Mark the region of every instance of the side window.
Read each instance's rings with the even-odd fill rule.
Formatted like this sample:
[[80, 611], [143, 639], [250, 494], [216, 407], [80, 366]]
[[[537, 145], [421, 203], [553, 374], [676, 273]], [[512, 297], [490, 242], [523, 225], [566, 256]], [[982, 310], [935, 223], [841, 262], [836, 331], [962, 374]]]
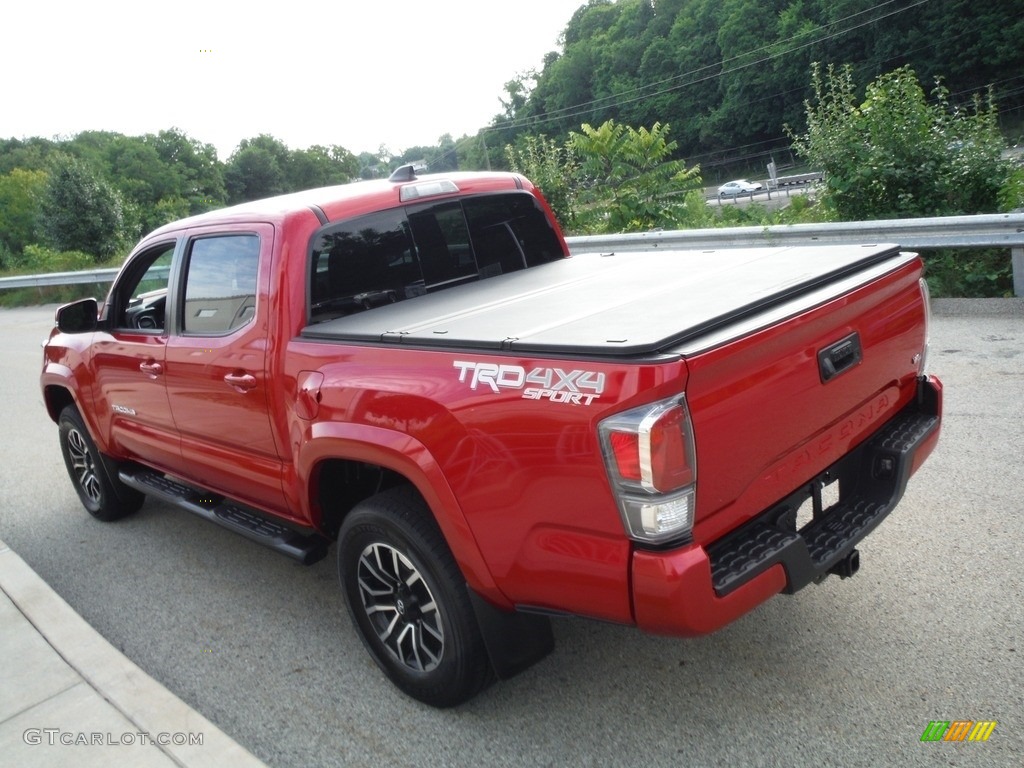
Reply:
[[160, 333], [164, 331], [167, 294], [171, 262], [176, 243], [172, 242], [157, 246], [136, 256], [113, 289], [108, 303], [113, 327], [117, 329], [128, 329], [152, 333]]
[[250, 322], [255, 317], [260, 241], [256, 234], [207, 236], [193, 240], [189, 250], [185, 282], [182, 327], [184, 333], [207, 335], [228, 333]]

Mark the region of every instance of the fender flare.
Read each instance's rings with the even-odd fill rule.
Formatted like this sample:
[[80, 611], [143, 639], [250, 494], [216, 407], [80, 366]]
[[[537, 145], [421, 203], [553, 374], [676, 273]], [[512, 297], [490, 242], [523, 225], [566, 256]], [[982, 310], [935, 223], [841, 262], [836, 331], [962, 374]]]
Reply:
[[40, 384], [45, 408], [52, 421], [56, 424], [59, 419], [61, 409], [57, 409], [54, 403], [53, 390], [61, 390], [67, 394], [68, 398], [78, 411], [89, 431], [90, 435], [100, 452], [106, 454], [109, 450], [105, 437], [99, 427], [92, 409], [87, 407], [83, 407], [82, 401], [84, 396], [75, 385], [74, 372], [68, 367], [62, 364], [51, 362], [47, 362], [44, 366], [40, 379]]
[[306, 496], [304, 504], [310, 506], [309, 490], [315, 469], [321, 462], [334, 459], [364, 462], [385, 468], [402, 476], [415, 486], [428, 505], [470, 588], [499, 608], [511, 611], [514, 606], [496, 585], [462, 509], [441, 468], [426, 446], [408, 434], [375, 426], [345, 422], [321, 422], [311, 425], [299, 444], [296, 457], [297, 479]]

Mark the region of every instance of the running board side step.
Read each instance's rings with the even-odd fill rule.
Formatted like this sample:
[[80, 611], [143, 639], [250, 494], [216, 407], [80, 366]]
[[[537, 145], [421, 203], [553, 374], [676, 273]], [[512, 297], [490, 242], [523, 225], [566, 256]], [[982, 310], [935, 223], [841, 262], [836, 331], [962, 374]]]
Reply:
[[230, 499], [216, 495], [177, 481], [151, 470], [122, 468], [117, 475], [123, 483], [145, 494], [180, 507], [202, 518], [279, 552], [305, 565], [309, 565], [323, 559], [327, 554], [328, 540], [316, 534], [304, 535], [263, 515], [256, 511]]

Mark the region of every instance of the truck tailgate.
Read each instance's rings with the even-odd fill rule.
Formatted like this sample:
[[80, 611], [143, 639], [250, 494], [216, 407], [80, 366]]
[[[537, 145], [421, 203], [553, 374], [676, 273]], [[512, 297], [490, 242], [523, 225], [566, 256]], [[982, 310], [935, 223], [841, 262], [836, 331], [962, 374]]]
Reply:
[[911, 254], [901, 254], [831, 285], [818, 302], [812, 292], [746, 322], [679, 346], [691, 373], [687, 389], [697, 447], [698, 487], [694, 538], [699, 544], [714, 541], [811, 481], [885, 423], [913, 398], [926, 341], [926, 309], [919, 284], [921, 262]]

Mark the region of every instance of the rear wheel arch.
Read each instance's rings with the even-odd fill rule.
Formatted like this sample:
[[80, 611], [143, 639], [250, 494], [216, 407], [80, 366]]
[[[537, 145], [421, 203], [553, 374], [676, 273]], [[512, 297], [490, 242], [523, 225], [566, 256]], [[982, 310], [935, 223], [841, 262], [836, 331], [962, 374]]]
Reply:
[[309, 505], [319, 526], [331, 539], [336, 538], [344, 519], [358, 503], [392, 487], [411, 483], [406, 477], [381, 465], [349, 459], [327, 458], [317, 463], [311, 474]]
[[[348, 440], [321, 444], [316, 457], [307, 456], [310, 468], [306, 482], [307, 502], [314, 524], [334, 538], [347, 516], [357, 504], [383, 491], [405, 485], [412, 487], [422, 500], [424, 508], [440, 530], [470, 588], [500, 607], [511, 610], [512, 605], [496, 586], [460, 506], [440, 468], [422, 445], [403, 434], [400, 439], [404, 450], [396, 450], [384, 441], [354, 443]], [[415, 449], [410, 451], [410, 441], [415, 443]], [[359, 478], [355, 483], [345, 482], [354, 478]]]

